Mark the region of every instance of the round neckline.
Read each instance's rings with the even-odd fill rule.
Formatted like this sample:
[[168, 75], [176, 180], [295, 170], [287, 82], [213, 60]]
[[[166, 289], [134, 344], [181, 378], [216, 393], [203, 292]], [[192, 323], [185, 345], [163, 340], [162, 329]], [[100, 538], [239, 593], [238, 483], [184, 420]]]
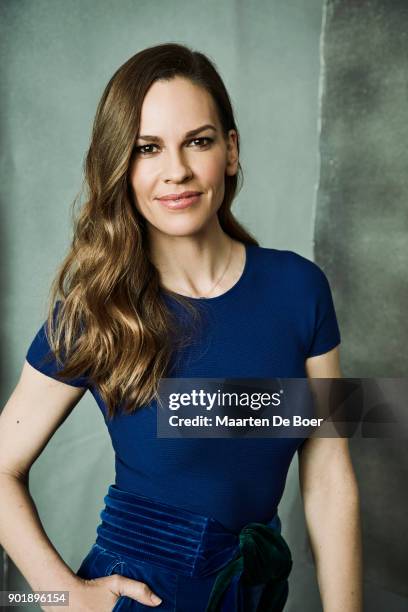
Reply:
[[240, 276], [234, 285], [230, 287], [227, 291], [217, 296], [209, 297], [194, 297], [174, 292], [170, 292], [167, 290], [164, 291], [165, 295], [171, 298], [175, 295], [184, 298], [193, 302], [206, 303], [214, 303], [222, 300], [228, 298], [232, 294], [239, 290], [245, 279], [248, 274], [251, 248], [249, 248], [253, 245], [243, 243], [245, 248], [245, 260], [244, 267], [242, 271]]

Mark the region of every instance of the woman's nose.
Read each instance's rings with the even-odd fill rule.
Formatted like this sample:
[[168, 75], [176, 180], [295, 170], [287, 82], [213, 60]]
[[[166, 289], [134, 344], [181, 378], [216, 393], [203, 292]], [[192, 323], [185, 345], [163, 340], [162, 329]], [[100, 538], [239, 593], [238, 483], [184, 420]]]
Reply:
[[185, 155], [181, 152], [169, 152], [165, 157], [163, 172], [163, 177], [165, 182], [171, 181], [174, 182], [180, 182], [184, 180], [192, 175], [192, 171], [187, 159]]

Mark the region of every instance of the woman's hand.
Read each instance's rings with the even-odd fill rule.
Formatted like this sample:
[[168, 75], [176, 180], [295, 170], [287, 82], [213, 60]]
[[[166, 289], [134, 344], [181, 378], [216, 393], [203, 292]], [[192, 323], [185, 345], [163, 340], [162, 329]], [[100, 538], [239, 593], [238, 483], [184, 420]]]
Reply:
[[[146, 583], [116, 574], [111, 575], [94, 579], [87, 579], [77, 578], [78, 582], [76, 587], [69, 592], [69, 605], [68, 610], [86, 612], [111, 612], [120, 596], [127, 596], [145, 605], [155, 607], [161, 603], [161, 599], [154, 594]], [[49, 611], [53, 609], [47, 606], [42, 609]], [[156, 602], [153, 597], [157, 597]]]

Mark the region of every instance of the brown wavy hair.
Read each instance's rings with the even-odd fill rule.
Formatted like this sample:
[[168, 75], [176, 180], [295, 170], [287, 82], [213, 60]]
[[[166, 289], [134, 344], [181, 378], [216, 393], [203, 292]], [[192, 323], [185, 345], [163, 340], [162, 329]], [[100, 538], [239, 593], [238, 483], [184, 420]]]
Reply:
[[[176, 319], [163, 300], [158, 271], [148, 256], [146, 221], [136, 209], [129, 174], [140, 124], [141, 109], [146, 93], [154, 82], [182, 76], [203, 87], [213, 97], [225, 137], [231, 128], [238, 132], [230, 99], [224, 84], [212, 61], [202, 53], [177, 43], [166, 43], [145, 49], [135, 54], [116, 71], [104, 90], [96, 111], [90, 145], [84, 162], [84, 180], [82, 190], [86, 189], [86, 198], [79, 212], [74, 211], [80, 194], [75, 198], [72, 209], [74, 229], [72, 242], [68, 253], [58, 268], [50, 290], [46, 332], [53, 353], [61, 366], [57, 375], [62, 380], [86, 375], [86, 380], [96, 387], [106, 405], [108, 417], [112, 418], [120, 406], [125, 413], [130, 413], [157, 397], [158, 383], [168, 372], [172, 351], [188, 342], [188, 334], [182, 333]], [[231, 212], [232, 200], [242, 185], [242, 169], [240, 165], [236, 176], [225, 176], [225, 195], [217, 214], [223, 231], [232, 238], [247, 244], [259, 245], [255, 238], [242, 227]], [[175, 299], [194, 316], [191, 320], [197, 322], [197, 311], [189, 300], [170, 292]]]

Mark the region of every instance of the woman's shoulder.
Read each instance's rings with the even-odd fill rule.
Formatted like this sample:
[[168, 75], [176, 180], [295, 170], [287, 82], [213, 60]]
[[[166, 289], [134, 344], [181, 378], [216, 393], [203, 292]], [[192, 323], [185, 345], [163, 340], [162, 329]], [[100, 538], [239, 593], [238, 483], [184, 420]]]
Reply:
[[319, 265], [302, 255], [294, 251], [290, 250], [279, 249], [255, 245], [251, 247], [253, 252], [254, 258], [258, 265], [286, 277], [290, 276], [292, 280], [297, 278], [299, 281], [306, 280], [319, 280], [326, 276]]

